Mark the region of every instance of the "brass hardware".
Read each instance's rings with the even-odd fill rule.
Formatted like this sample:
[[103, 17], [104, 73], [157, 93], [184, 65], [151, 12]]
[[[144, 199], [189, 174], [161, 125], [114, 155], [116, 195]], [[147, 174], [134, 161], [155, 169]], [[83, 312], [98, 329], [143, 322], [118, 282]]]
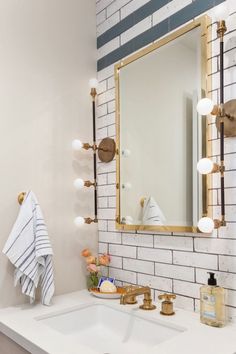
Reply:
[[83, 143], [83, 149], [87, 150], [91, 149], [95, 150], [93, 149], [96, 149], [96, 146], [92, 145], [91, 145], [88, 143]]
[[217, 229], [223, 226], [226, 226], [226, 222], [224, 218], [224, 216], [222, 216], [221, 220], [216, 219], [212, 220], [214, 221], [214, 228]]
[[[134, 295], [128, 295], [126, 300], [126, 304], [135, 304], [137, 303], [136, 296], [137, 295], [132, 294]], [[124, 291], [126, 294], [130, 294], [129, 293], [134, 291], [140, 287], [133, 285], [129, 285], [124, 287]]]
[[175, 314], [175, 312], [173, 310], [173, 302], [171, 300], [176, 298], [176, 295], [172, 294], [168, 294], [166, 293], [162, 295], [159, 295], [158, 298], [160, 300], [165, 300], [162, 303], [162, 307], [160, 313], [163, 315], [170, 316]]
[[221, 172], [221, 173], [225, 171], [225, 166], [219, 165], [215, 163], [213, 164], [213, 168], [211, 172], [212, 173], [216, 173]]
[[145, 199], [147, 198], [143, 197], [142, 197], [140, 201], [140, 204], [142, 208], [144, 207]]
[[91, 90], [90, 95], [91, 95], [93, 100], [95, 100], [95, 98], [97, 94], [96, 88], [91, 88]]
[[[224, 105], [224, 118], [223, 116], [224, 123], [224, 135], [227, 137], [231, 137], [236, 136], [236, 99], [231, 99], [233, 100], [227, 101]], [[219, 110], [217, 113], [216, 122], [216, 126], [218, 131], [220, 131], [220, 124], [222, 117], [220, 114], [219, 116]]]
[[151, 291], [152, 290], [148, 287], [139, 287], [125, 293], [121, 295], [120, 300], [120, 304], [122, 304], [124, 305], [128, 303], [129, 300], [130, 302], [131, 297], [135, 297], [139, 295], [144, 295], [143, 304], [139, 306], [140, 309], [147, 310], [152, 310], [156, 309], [156, 306], [152, 304]]
[[21, 206], [23, 202], [26, 194], [26, 192], [21, 192], [18, 196], [17, 200], [18, 198], [18, 202]]
[[116, 153], [116, 145], [114, 139], [108, 138], [104, 138], [97, 147], [96, 143], [95, 143], [92, 145], [88, 143], [83, 143], [83, 149], [87, 150], [91, 149], [95, 152], [97, 149], [98, 151], [98, 156], [101, 161], [106, 163], [112, 161]]
[[218, 21], [217, 24], [217, 32], [218, 36], [222, 41], [224, 36], [224, 35], [227, 30], [227, 29], [226, 25], [225, 20], [220, 20], [222, 21]]
[[98, 221], [98, 219], [97, 218], [93, 219], [92, 219], [89, 217], [85, 218], [84, 219], [86, 224], [97, 223]]
[[112, 161], [115, 155], [116, 151], [116, 145], [114, 139], [108, 138], [104, 138], [100, 143], [98, 146], [98, 156], [101, 161], [107, 163]]
[[96, 187], [96, 182], [92, 182], [88, 180], [89, 181], [84, 181], [84, 186], [89, 187], [93, 186]]
[[[188, 24], [152, 44], [147, 46], [139, 51], [132, 54], [115, 65], [115, 101], [116, 123], [116, 142], [117, 148], [120, 152], [120, 94], [119, 90], [120, 86], [120, 72], [122, 68], [146, 55], [178, 38], [184, 34], [196, 28], [200, 28], [201, 34], [201, 47], [202, 51], [201, 62], [201, 90], [207, 94], [207, 97], [211, 98], [210, 94], [211, 90], [211, 77], [207, 74], [211, 73], [211, 62], [206, 59], [211, 57], [211, 33], [210, 27], [211, 21], [209, 17], [205, 15], [195, 19]], [[125, 224], [121, 224], [120, 175], [120, 158], [116, 158], [116, 173], [117, 187], [118, 185], [116, 196], [116, 211], [118, 215], [118, 218], [116, 222], [116, 229], [120, 230], [129, 231], [133, 230], [140, 231], [174, 232], [188, 232], [195, 233], [200, 232], [196, 226], [190, 226], [168, 225], [164, 226], [154, 225], [142, 225], [136, 224], [129, 225]], [[211, 177], [208, 175], [203, 177], [205, 181], [203, 189], [203, 210], [208, 215], [212, 214], [209, 205], [213, 204], [210, 201], [208, 192], [211, 188]], [[207, 147], [206, 156], [211, 156], [211, 131], [208, 125], [209, 122], [206, 119], [206, 141]]]

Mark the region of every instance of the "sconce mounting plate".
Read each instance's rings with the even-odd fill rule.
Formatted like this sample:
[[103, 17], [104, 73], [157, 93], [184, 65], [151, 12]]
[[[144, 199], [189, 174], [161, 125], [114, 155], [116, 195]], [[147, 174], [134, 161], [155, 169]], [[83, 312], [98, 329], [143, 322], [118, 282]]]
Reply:
[[[225, 115], [224, 122], [224, 135], [227, 137], [231, 137], [236, 136], [236, 99], [232, 99], [224, 104]], [[216, 125], [218, 132], [220, 129], [220, 122], [221, 118], [222, 117], [218, 116], [216, 118]]]
[[101, 161], [107, 163], [113, 160], [114, 157], [116, 152], [116, 145], [114, 139], [108, 138], [104, 138], [100, 143], [98, 147], [98, 156]]

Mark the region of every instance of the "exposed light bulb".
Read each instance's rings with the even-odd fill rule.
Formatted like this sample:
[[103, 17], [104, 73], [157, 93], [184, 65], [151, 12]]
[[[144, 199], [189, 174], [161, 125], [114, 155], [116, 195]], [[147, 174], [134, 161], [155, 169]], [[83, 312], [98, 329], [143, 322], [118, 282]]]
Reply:
[[131, 189], [132, 187], [131, 183], [129, 182], [125, 182], [127, 183], [122, 184], [122, 188], [125, 189]]
[[78, 227], [79, 227], [85, 224], [85, 219], [83, 217], [79, 216], [75, 218], [74, 221], [75, 225]]
[[198, 102], [198, 103], [196, 108], [198, 113], [202, 115], [206, 115], [211, 113], [214, 107], [214, 103], [208, 98], [204, 98], [202, 99]]
[[133, 224], [133, 218], [130, 216], [124, 216], [126, 217], [122, 217], [121, 223], [124, 224], [130, 225]]
[[89, 80], [89, 84], [90, 88], [97, 88], [98, 86], [98, 80], [95, 78], [93, 78]]
[[213, 13], [213, 17], [215, 20], [216, 21], [225, 20], [229, 17], [230, 13], [229, 7], [225, 1], [219, 5], [215, 7], [214, 6]]
[[211, 233], [214, 229], [214, 222], [211, 218], [207, 217], [204, 217], [200, 219], [198, 223], [198, 227], [201, 232], [206, 233]]
[[74, 187], [79, 190], [80, 188], [81, 190], [84, 186], [84, 180], [80, 178], [77, 178], [74, 182]]
[[131, 155], [131, 151], [128, 149], [123, 149], [122, 152], [122, 156], [125, 157], [125, 158], [130, 156]]
[[197, 164], [197, 169], [200, 174], [206, 174], [211, 173], [214, 167], [214, 165], [213, 161], [207, 158], [204, 158], [200, 160], [199, 161]]
[[72, 141], [72, 148], [77, 151], [81, 149], [83, 146], [83, 144], [80, 140], [76, 139]]

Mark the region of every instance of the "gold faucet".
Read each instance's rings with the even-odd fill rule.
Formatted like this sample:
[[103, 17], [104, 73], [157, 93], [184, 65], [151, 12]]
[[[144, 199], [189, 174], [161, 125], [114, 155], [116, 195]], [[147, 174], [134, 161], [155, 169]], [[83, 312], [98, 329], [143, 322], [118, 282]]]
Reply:
[[127, 291], [123, 294], [121, 295], [120, 300], [120, 304], [124, 304], [123, 305], [130, 303], [136, 303], [134, 302], [130, 302], [130, 298], [131, 299], [137, 298], [135, 297], [139, 295], [144, 295], [143, 304], [139, 306], [140, 309], [147, 310], [151, 310], [156, 309], [156, 306], [152, 304], [151, 291], [152, 290], [148, 287], [136, 287], [132, 289]]

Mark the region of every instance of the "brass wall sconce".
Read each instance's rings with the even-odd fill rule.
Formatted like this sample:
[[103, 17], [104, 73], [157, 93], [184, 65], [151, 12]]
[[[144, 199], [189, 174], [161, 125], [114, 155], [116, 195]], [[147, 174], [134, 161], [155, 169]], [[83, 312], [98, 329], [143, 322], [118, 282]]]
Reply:
[[213, 163], [210, 159], [204, 158], [199, 161], [197, 166], [199, 173], [203, 174], [214, 173], [220, 173], [221, 208], [221, 219], [212, 220], [211, 218], [205, 216], [199, 220], [198, 225], [199, 230], [206, 233], [211, 233], [214, 228], [217, 229], [222, 226], [226, 226], [225, 213], [225, 191], [224, 176], [225, 172], [224, 157], [224, 138], [229, 137], [236, 136], [236, 100], [234, 99], [225, 103], [224, 100], [224, 36], [227, 30], [225, 20], [220, 20], [219, 15], [222, 19], [227, 17], [227, 5], [223, 3], [220, 5], [221, 9], [217, 15], [217, 36], [220, 40], [220, 101], [219, 105], [215, 105], [209, 98], [204, 98], [198, 102], [197, 109], [198, 113], [202, 115], [206, 115], [210, 114], [216, 116], [216, 126], [220, 136], [220, 164]]
[[96, 124], [95, 103], [97, 92], [98, 81], [95, 79], [91, 79], [89, 83], [91, 89], [90, 94], [92, 98], [92, 104], [93, 126], [93, 144], [83, 143], [77, 139], [73, 140], [72, 144], [72, 148], [77, 151], [82, 149], [89, 150], [91, 149], [93, 152], [93, 163], [94, 181], [85, 181], [81, 178], [77, 178], [74, 182], [75, 188], [79, 190], [84, 187], [94, 187], [94, 218], [77, 216], [74, 221], [76, 226], [80, 226], [84, 224], [98, 223], [97, 206], [97, 152], [100, 161], [107, 163], [113, 160], [116, 153], [116, 145], [114, 139], [108, 138], [104, 138], [97, 146], [96, 139]]
[[108, 162], [112, 161], [115, 155], [116, 151], [116, 147], [115, 142], [113, 139], [109, 138], [103, 138], [99, 145], [94, 144], [92, 145], [88, 143], [82, 143], [80, 140], [76, 139], [72, 142], [72, 145], [73, 149], [78, 151], [82, 149], [82, 148], [86, 150], [92, 149], [94, 152], [98, 151], [98, 155], [99, 159], [103, 162]]

